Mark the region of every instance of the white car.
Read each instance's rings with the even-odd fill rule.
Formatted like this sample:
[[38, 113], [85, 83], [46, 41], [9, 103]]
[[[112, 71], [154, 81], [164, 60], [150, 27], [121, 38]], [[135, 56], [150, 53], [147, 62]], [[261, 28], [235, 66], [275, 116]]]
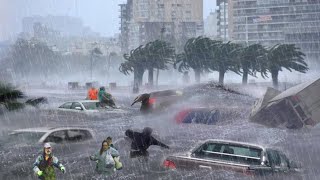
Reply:
[[98, 109], [101, 109], [100, 105], [98, 100], [82, 100], [80, 101], [73, 101], [67, 102], [63, 104], [59, 107], [60, 110], [67, 111], [80, 112], [78, 111], [85, 112], [99, 112]]
[[16, 130], [9, 134], [10, 138], [12, 142], [18, 143], [19, 141], [31, 144], [43, 143], [47, 142], [56, 143], [64, 143], [81, 142], [93, 139], [93, 134], [90, 129], [85, 128], [73, 127], [61, 127], [57, 128], [47, 127], [39, 127], [41, 128], [36, 128], [20, 129]]

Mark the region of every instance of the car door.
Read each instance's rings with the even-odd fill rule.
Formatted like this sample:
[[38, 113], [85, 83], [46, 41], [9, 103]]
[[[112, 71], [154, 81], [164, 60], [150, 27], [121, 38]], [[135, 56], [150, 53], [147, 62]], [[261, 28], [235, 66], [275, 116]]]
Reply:
[[82, 151], [88, 148], [90, 148], [89, 144], [91, 139], [93, 138], [92, 134], [88, 130], [82, 129], [69, 129], [68, 131], [67, 129], [66, 143], [67, 143], [69, 147], [66, 151], [70, 151], [74, 152], [78, 151]]
[[261, 151], [261, 150], [238, 146], [230, 144], [218, 143], [208, 143], [202, 147], [200, 151], [194, 153], [194, 156], [198, 158], [197, 163], [198, 168], [213, 169], [224, 169], [230, 171], [244, 172], [249, 166], [254, 164], [257, 165], [261, 163], [260, 159], [260, 155], [259, 153], [254, 157], [244, 154], [246, 152]]
[[282, 153], [280, 151], [268, 149], [267, 151], [268, 161], [274, 172], [285, 172], [289, 171], [289, 161], [287, 157]]
[[54, 153], [62, 153], [66, 148], [65, 149], [66, 143], [66, 136], [67, 138], [66, 130], [60, 130], [52, 132], [45, 138], [44, 142], [48, 142], [51, 143], [54, 148]]
[[223, 168], [223, 164], [219, 163], [221, 162], [221, 155], [218, 153], [220, 152], [223, 145], [222, 145], [218, 143], [205, 143], [195, 151], [192, 153], [190, 161], [186, 163], [188, 167], [189, 166], [192, 166], [193, 168], [208, 169], [210, 170], [215, 169], [219, 169]]

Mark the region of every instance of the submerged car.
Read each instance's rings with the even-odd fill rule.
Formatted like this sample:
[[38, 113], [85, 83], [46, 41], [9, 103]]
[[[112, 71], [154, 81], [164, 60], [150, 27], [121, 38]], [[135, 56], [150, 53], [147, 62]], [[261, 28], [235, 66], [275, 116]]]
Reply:
[[20, 129], [16, 130], [9, 134], [10, 141], [16, 143], [19, 141], [31, 144], [35, 144], [48, 142], [57, 143], [62, 143], [79, 142], [88, 140], [93, 138], [93, 134], [90, 129], [77, 127], [61, 127], [57, 128], [49, 127], [39, 127], [41, 128], [36, 128]]
[[195, 123], [206, 124], [211, 125], [216, 123], [220, 118], [220, 111], [215, 109], [199, 107], [200, 108], [193, 108], [185, 109], [177, 113], [175, 117], [174, 116], [176, 123], [180, 124], [181, 123]]
[[141, 102], [141, 104], [140, 111], [144, 113], [148, 112], [152, 112], [155, 110], [159, 110], [167, 107], [177, 102], [183, 98], [183, 92], [178, 90], [166, 90], [162, 91], [158, 91], [144, 94], [137, 96], [131, 106], [132, 106], [136, 103]]
[[299, 170], [298, 165], [292, 161], [289, 161], [286, 155], [281, 152], [277, 150], [267, 148], [262, 146], [240, 142], [220, 140], [207, 140], [199, 146], [185, 155], [173, 155], [166, 158], [163, 164], [164, 168], [177, 169], [184, 169], [188, 170], [203, 169], [216, 170], [220, 169], [234, 171], [243, 173], [249, 175], [264, 175], [282, 172], [294, 172]]
[[59, 106], [59, 110], [75, 112], [83, 112], [88, 113], [95, 112], [99, 112], [99, 110], [116, 109], [118, 108], [114, 108], [107, 106], [105, 107], [101, 107], [100, 102], [97, 100], [82, 100], [80, 101], [73, 101], [67, 102]]

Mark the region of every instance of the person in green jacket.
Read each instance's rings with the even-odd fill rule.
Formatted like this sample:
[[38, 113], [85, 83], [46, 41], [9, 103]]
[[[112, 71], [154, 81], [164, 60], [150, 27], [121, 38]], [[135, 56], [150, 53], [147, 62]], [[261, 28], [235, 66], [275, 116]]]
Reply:
[[[115, 166], [116, 170], [121, 170], [123, 165], [122, 164], [120, 161], [120, 156], [116, 157], [113, 157], [113, 158], [115, 162]], [[107, 143], [108, 141], [109, 146], [117, 150], [118, 150], [113, 144], [112, 139], [109, 135], [106, 139]]]
[[111, 94], [106, 92], [104, 87], [100, 87], [98, 95], [99, 100], [100, 104], [102, 107], [109, 106], [115, 108], [116, 108], [116, 107], [115, 103]]
[[119, 157], [119, 153], [116, 149], [112, 148], [106, 140], [105, 139], [102, 143], [101, 150], [94, 154], [95, 155], [90, 156], [90, 160], [95, 161], [97, 162], [96, 167], [96, 171], [98, 174], [111, 175], [112, 175], [115, 170], [115, 162], [113, 158], [114, 157]]
[[38, 156], [34, 164], [33, 170], [38, 177], [43, 180], [55, 180], [56, 178], [56, 176], [54, 168], [55, 167], [59, 169], [64, 173], [66, 172], [65, 168], [59, 161], [57, 157], [53, 156], [52, 152], [52, 148], [50, 144], [49, 143], [45, 143], [44, 146], [44, 150], [43, 155]]

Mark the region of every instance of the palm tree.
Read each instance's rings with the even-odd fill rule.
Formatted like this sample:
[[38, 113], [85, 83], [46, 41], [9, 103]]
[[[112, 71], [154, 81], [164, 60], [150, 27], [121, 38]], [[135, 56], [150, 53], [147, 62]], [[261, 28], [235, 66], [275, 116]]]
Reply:
[[120, 65], [119, 70], [121, 72], [126, 75], [129, 75], [132, 71], [134, 74], [134, 84], [142, 85], [142, 81], [144, 72], [145, 71], [144, 58], [144, 51], [143, 46], [139, 46], [139, 47], [135, 49], [130, 51], [130, 54], [124, 54], [124, 56], [123, 56], [126, 61]]
[[184, 47], [184, 52], [181, 53], [176, 56], [176, 61], [174, 65], [176, 69], [178, 64], [178, 72], [182, 72], [191, 68], [194, 70], [195, 74], [195, 79], [198, 84], [200, 81], [200, 74], [205, 71], [209, 72], [209, 65], [208, 67], [210, 60], [210, 47], [213, 41], [208, 38], [202, 37], [200, 36], [196, 38], [192, 38], [187, 41]]
[[168, 69], [168, 64], [173, 64], [175, 56], [175, 49], [168, 43], [164, 41], [156, 40], [157, 41], [150, 42], [146, 44], [144, 48], [145, 54], [145, 58], [146, 62], [145, 63], [146, 67], [148, 70], [148, 82], [150, 86], [153, 86], [153, 72], [154, 68], [162, 70]]
[[253, 44], [243, 48], [242, 47], [239, 53], [239, 64], [243, 74], [242, 77], [242, 84], [245, 85], [247, 84], [248, 79], [248, 75], [255, 76], [255, 73], [260, 71], [264, 71], [260, 65], [262, 64], [261, 62], [263, 59], [264, 55], [265, 55], [267, 50], [261, 45], [259, 44]]
[[211, 45], [211, 50], [212, 56], [210, 64], [210, 69], [214, 71], [218, 71], [219, 73], [219, 83], [223, 85], [224, 81], [224, 76], [227, 71], [232, 71], [239, 74], [240, 70], [239, 71], [239, 66], [237, 65], [238, 61], [237, 61], [239, 53], [239, 51], [241, 47], [239, 44], [231, 43], [233, 42], [222, 43], [218, 41], [213, 41]]
[[23, 98], [24, 96], [24, 94], [19, 90], [15, 89], [12, 87], [8, 85], [3, 85], [5, 84], [0, 83], [0, 105], [3, 105], [6, 109], [10, 110], [14, 110], [19, 109], [24, 107], [24, 103], [21, 103], [17, 101], [19, 98]]
[[278, 88], [278, 77], [279, 71], [282, 71], [282, 67], [290, 71], [294, 70], [305, 74], [308, 69], [308, 65], [304, 60], [305, 54], [299, 50], [301, 49], [297, 47], [293, 44], [277, 44], [268, 50], [264, 61], [262, 65], [266, 67], [266, 71], [262, 71], [262, 76], [267, 76], [267, 71], [271, 73], [273, 85], [276, 88]]

